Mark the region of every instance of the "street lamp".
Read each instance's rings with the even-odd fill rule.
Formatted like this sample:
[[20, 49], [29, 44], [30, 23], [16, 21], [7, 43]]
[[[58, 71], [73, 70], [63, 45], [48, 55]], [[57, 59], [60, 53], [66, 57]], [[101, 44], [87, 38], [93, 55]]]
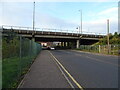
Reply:
[[35, 1], [33, 4], [33, 31], [32, 36], [34, 37], [35, 24]]
[[80, 26], [77, 26], [79, 27], [75, 28], [79, 30], [78, 33], [79, 35], [80, 33]]
[[[79, 11], [81, 14], [81, 35], [82, 33], [82, 10], [79, 10]], [[79, 27], [79, 31], [80, 33], [80, 29]]]

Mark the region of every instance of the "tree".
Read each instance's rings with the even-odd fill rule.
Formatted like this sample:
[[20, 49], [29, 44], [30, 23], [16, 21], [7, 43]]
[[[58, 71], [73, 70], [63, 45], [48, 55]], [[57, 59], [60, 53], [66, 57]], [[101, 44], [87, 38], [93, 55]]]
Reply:
[[[113, 34], [115, 35], [109, 34], [110, 44], [114, 44], [112, 45], [118, 44], [116, 45], [120, 44], [120, 33], [116, 32]], [[107, 36], [101, 39], [99, 39], [101, 40], [93, 45], [107, 45]]]

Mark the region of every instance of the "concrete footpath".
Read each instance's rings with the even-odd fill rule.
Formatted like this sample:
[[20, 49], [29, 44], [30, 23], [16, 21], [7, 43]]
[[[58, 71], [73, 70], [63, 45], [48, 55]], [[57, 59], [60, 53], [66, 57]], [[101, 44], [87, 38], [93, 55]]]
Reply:
[[66, 80], [57, 66], [57, 65], [54, 61], [52, 57], [48, 51], [44, 50], [45, 51], [41, 51], [41, 52], [38, 56], [35, 61], [32, 65], [30, 69], [30, 72], [28, 72], [23, 80], [23, 81], [19, 88], [71, 88], [67, 81]]

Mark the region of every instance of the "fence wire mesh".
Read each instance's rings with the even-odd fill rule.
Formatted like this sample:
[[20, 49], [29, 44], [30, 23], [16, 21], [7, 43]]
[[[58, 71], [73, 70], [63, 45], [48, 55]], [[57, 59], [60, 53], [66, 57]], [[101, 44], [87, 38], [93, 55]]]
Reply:
[[0, 28], [0, 90], [2, 89], [2, 28]]
[[30, 66], [35, 58], [39, 53], [41, 49], [41, 48], [40, 44], [37, 43], [32, 40], [30, 40], [19, 35], [12, 32], [10, 32], [4, 33], [3, 31], [2, 38], [2, 77], [3, 75], [2, 80], [2, 88], [11, 88], [16, 87], [23, 76], [27, 71]]
[[78, 48], [82, 51], [85, 51], [98, 53], [105, 54], [116, 55], [120, 55], [120, 45], [108, 45], [110, 46], [106, 45], [98, 45], [94, 46], [90, 45], [80, 45], [80, 48]]

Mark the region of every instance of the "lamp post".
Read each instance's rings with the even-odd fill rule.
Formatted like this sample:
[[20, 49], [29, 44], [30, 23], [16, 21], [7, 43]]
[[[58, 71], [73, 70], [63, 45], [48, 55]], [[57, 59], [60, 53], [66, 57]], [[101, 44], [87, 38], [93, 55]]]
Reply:
[[33, 4], [33, 31], [32, 36], [34, 37], [35, 25], [35, 1]]
[[80, 33], [80, 26], [79, 26], [75, 28], [79, 30], [78, 33], [79, 35]]
[[[79, 11], [81, 14], [81, 35], [82, 33], [82, 10], [79, 10]], [[80, 32], [80, 31], [79, 30], [79, 32]]]

